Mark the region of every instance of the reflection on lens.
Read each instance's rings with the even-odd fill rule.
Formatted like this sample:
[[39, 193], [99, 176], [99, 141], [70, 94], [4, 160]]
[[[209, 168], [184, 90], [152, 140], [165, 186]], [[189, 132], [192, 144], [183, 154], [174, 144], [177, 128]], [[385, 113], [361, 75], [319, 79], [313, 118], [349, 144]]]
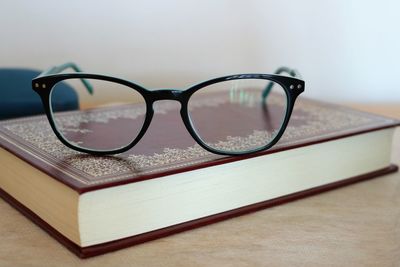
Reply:
[[[92, 85], [94, 91], [93, 95], [89, 94], [83, 83], [80, 79], [68, 79], [58, 83], [52, 88], [50, 99], [50, 103], [52, 110], [51, 114], [58, 130], [69, 143], [82, 148], [93, 150], [102, 151], [119, 149], [128, 145], [137, 137], [144, 123], [146, 112], [146, 106], [145, 101], [142, 95], [134, 89], [121, 84], [95, 79], [84, 79]], [[68, 90], [69, 94], [72, 91], [78, 95], [79, 102], [75, 111], [65, 111], [60, 106]]]
[[[192, 125], [199, 137], [210, 147], [222, 152], [237, 153], [246, 152], [261, 148], [269, 144], [274, 138], [281, 127], [287, 111], [287, 97], [285, 91], [279, 84], [268, 80], [260, 79], [238, 79], [218, 83], [207, 86], [195, 92], [191, 97], [188, 104], [189, 114]], [[266, 89], [268, 92], [263, 100], [262, 96]]]

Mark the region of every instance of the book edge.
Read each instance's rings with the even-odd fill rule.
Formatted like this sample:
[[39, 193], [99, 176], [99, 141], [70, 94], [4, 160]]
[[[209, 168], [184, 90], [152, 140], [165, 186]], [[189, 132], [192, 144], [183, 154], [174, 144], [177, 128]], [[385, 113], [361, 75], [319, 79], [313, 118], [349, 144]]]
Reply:
[[5, 143], [0, 144], [0, 147], [4, 149], [36, 168], [42, 171], [54, 179], [66, 185], [80, 194], [101, 189], [127, 184], [158, 178], [165, 176], [194, 170], [242, 160], [249, 159], [254, 157], [263, 156], [288, 150], [331, 141], [352, 136], [395, 127], [400, 126], [400, 120], [390, 120], [392, 121], [378, 126], [375, 125], [365, 129], [357, 130], [344, 134], [313, 139], [313, 140], [286, 146], [276, 149], [273, 148], [269, 150], [242, 156], [223, 157], [215, 160], [201, 162], [197, 164], [185, 166], [177, 169], [170, 169], [150, 174], [109, 182], [94, 185], [90, 185], [83, 187], [76, 184], [67, 182], [66, 180], [55, 176], [42, 164], [37, 165], [26, 159], [31, 157], [33, 157], [26, 152], [13, 149], [11, 144]]
[[390, 173], [398, 171], [398, 165], [391, 164], [388, 167], [371, 172], [348, 178], [338, 181], [276, 198], [256, 203], [235, 209], [216, 214], [160, 229], [145, 233], [113, 241], [87, 247], [81, 247], [69, 240], [29, 209], [19, 202], [6, 192], [0, 188], [0, 197], [3, 199], [29, 219], [36, 224], [51, 236], [80, 258], [87, 258], [103, 254], [146, 242], [171, 235], [228, 219], [246, 214], [303, 198], [369, 179], [380, 177]]

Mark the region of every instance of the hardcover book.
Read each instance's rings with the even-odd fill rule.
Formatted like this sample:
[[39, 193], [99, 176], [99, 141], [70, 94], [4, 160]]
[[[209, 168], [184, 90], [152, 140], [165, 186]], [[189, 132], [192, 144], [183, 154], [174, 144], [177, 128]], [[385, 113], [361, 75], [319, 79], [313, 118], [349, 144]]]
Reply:
[[[300, 98], [296, 104], [289, 125], [280, 141], [270, 150], [244, 156], [230, 157], [213, 154], [206, 151], [196, 144], [184, 127], [179, 116], [179, 104], [172, 102], [157, 102], [153, 121], [145, 136], [136, 146], [127, 152], [113, 156], [93, 156], [73, 151], [62, 144], [53, 133], [45, 116], [37, 116], [0, 122], [0, 194], [3, 198], [73, 252], [82, 257], [90, 257], [254, 211], [395, 171], [398, 167], [390, 163], [392, 135], [399, 121], [330, 104]], [[122, 129], [130, 120], [135, 121], [135, 105], [121, 105], [96, 109], [91, 112], [90, 123], [102, 125], [107, 122]], [[218, 112], [229, 112], [223, 107], [230, 99], [224, 95], [208, 95], [196, 103], [196, 107], [204, 110], [204, 118]], [[265, 133], [256, 129], [248, 136], [229, 136], [221, 145], [231, 146], [231, 142], [254, 142], [265, 137]], [[62, 115], [73, 124], [79, 119], [79, 113], [72, 111]], [[241, 116], [241, 110], [235, 110], [235, 116]]]

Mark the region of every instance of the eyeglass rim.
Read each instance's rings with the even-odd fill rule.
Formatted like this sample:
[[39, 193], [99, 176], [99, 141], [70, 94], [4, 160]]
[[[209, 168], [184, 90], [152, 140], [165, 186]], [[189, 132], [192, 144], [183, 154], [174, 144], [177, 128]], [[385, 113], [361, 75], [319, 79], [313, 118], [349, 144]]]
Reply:
[[[286, 129], [293, 109], [296, 98], [304, 91], [305, 81], [296, 78], [274, 74], [249, 73], [228, 75], [207, 80], [191, 86], [184, 90], [172, 89], [149, 90], [135, 82], [111, 76], [89, 73], [79, 72], [77, 73], [68, 73], [41, 75], [32, 80], [32, 87], [34, 91], [38, 93], [41, 98], [47, 118], [53, 131], [61, 142], [68, 147], [80, 152], [96, 155], [109, 155], [122, 153], [127, 151], [136, 145], [144, 135], [150, 124], [154, 114], [153, 103], [164, 99], [175, 100], [181, 103], [181, 108], [180, 112], [184, 125], [194, 140], [204, 149], [215, 154], [230, 156], [237, 156], [250, 154], [269, 149], [278, 142]], [[231, 80], [239, 80], [242, 79], [261, 79], [276, 82], [284, 89], [287, 99], [286, 113], [279, 131], [269, 143], [262, 147], [247, 151], [223, 151], [215, 149], [206, 144], [197, 133], [190, 119], [188, 108], [188, 103], [191, 96], [197, 91], [207, 86], [218, 83]], [[50, 95], [55, 85], [60, 82], [69, 79], [94, 79], [117, 83], [131, 88], [141, 94], [146, 103], [146, 115], [141, 129], [135, 139], [127, 145], [119, 148], [107, 150], [96, 150], [77, 146], [69, 142], [58, 130], [51, 111]]]

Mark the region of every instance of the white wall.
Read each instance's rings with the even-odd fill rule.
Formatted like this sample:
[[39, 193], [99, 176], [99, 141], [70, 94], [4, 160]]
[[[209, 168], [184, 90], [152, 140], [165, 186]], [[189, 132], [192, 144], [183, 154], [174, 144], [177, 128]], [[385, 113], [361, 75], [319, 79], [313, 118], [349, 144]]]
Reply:
[[281, 64], [298, 68], [307, 82], [306, 93], [309, 97], [332, 101], [361, 101], [365, 102], [400, 101], [400, 83], [396, 80], [400, 75], [400, 21], [399, 17], [400, 1], [336, 0], [324, 1], [314, 0], [294, 1], [218, 0], [126, 1], [120, 0], [106, 1], [94, 0], [86, 1], [78, 0], [60, 1], [48, 0], [38, 1], [0, 0], [0, 67], [13, 66], [44, 69], [52, 65], [72, 60], [80, 64], [86, 71], [109, 74], [134, 80], [148, 87], [172, 87], [183, 88], [199, 81], [220, 75], [247, 72], [271, 72]]

